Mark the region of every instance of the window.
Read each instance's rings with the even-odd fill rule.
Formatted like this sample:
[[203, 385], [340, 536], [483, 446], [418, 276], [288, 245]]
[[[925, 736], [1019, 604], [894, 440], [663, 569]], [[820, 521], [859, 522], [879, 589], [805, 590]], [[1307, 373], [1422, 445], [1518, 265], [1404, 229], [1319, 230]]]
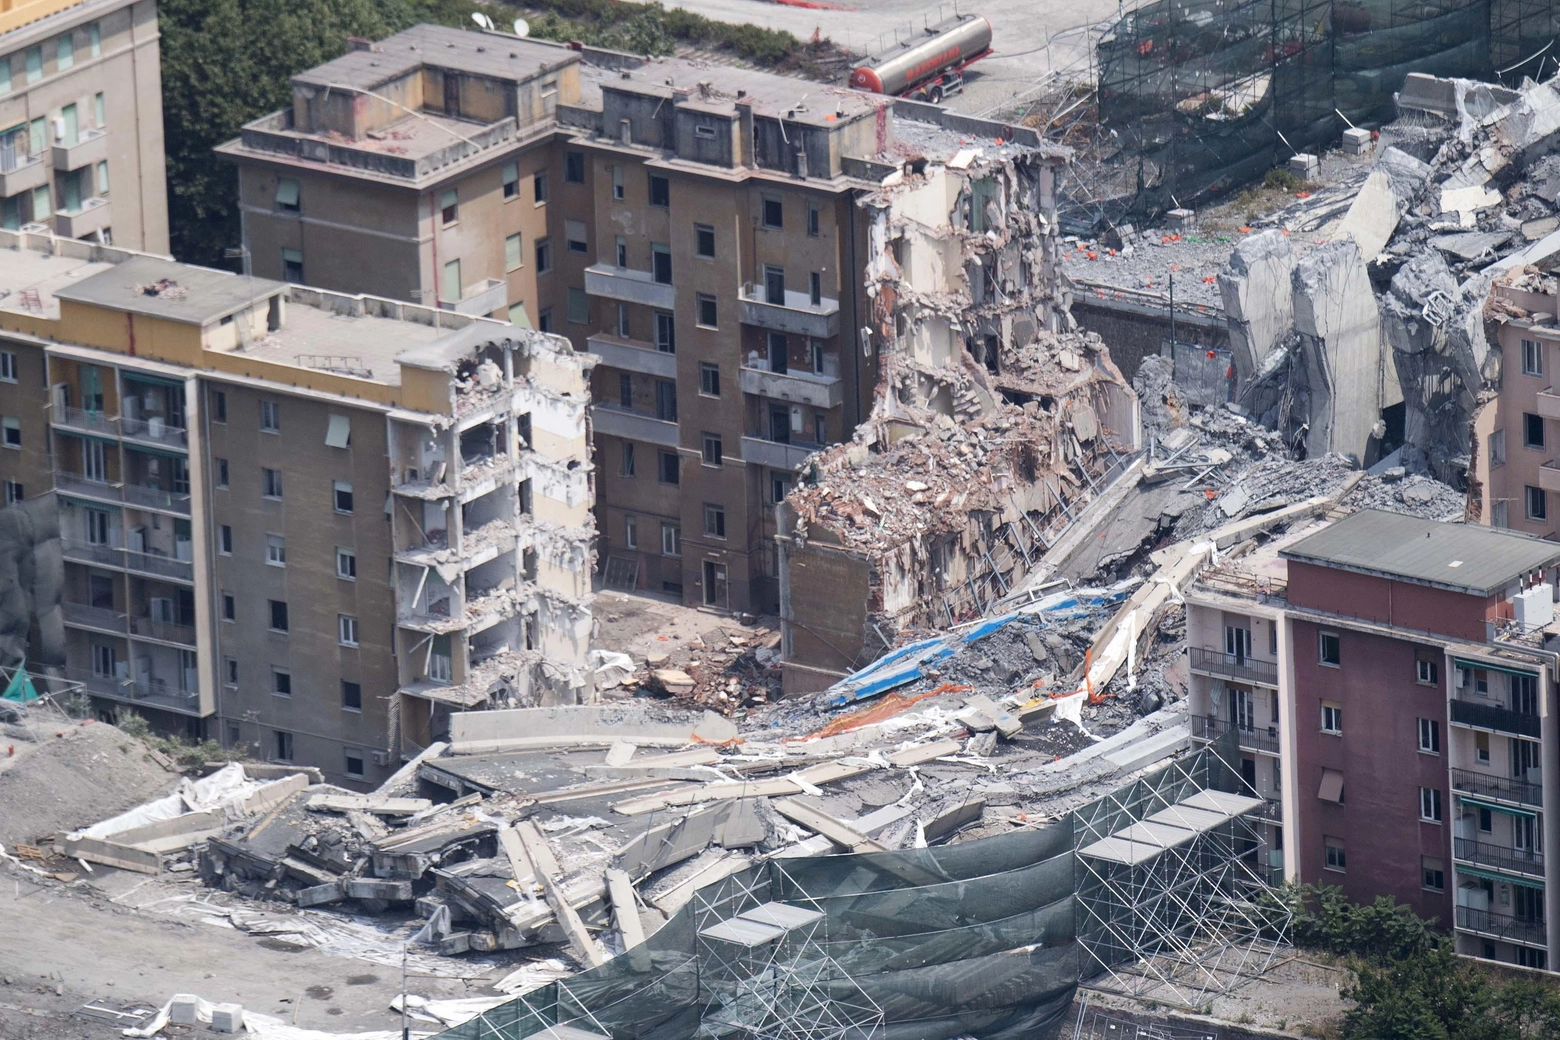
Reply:
[[625, 372], [619, 372], [619, 404], [626, 409], [631, 409], [633, 405], [633, 383], [632, 374]]
[[617, 201], [621, 201], [625, 198], [624, 183], [622, 174], [623, 172], [621, 165], [614, 165], [611, 167], [612, 185], [612, 198]]
[[553, 329], [552, 308], [544, 308], [538, 314], [537, 329], [544, 333], [551, 333]]
[[1531, 413], [1523, 413], [1523, 438], [1525, 447], [1542, 449], [1545, 445], [1545, 430], [1542, 416]]
[[283, 497], [282, 473], [278, 470], [267, 468], [262, 468], [262, 489], [264, 498], [279, 499]]
[[1434, 719], [1418, 718], [1417, 723], [1418, 751], [1430, 754], [1440, 754], [1440, 745], [1439, 721]]
[[505, 242], [505, 258], [504, 263], [506, 272], [515, 270], [523, 266], [522, 255], [522, 234], [517, 232], [506, 237]]
[[1477, 761], [1482, 764], [1488, 764], [1490, 760], [1489, 734], [1481, 731], [1476, 731], [1474, 735], [1475, 739], [1475, 751]]
[[229, 486], [229, 475], [228, 460], [221, 458], [214, 458], [215, 484], [218, 489], [227, 489]]
[[1324, 836], [1325, 864], [1326, 869], [1341, 872], [1346, 870], [1345, 846], [1342, 839]]
[[236, 599], [234, 595], [225, 591], [222, 595], [222, 620], [229, 622], [236, 622]]
[[823, 342], [817, 339], [808, 339], [808, 346], [813, 374], [824, 375], [825, 368]]
[[619, 302], [616, 306], [616, 333], [620, 338], [627, 339], [631, 338], [630, 311], [628, 305]]
[[657, 380], [655, 385], [656, 391], [656, 417], [662, 421], [675, 422], [677, 418], [677, 407], [676, 382], [669, 380]]
[[1503, 465], [1506, 460], [1505, 442], [1506, 442], [1505, 429], [1500, 429], [1491, 432], [1489, 442], [1489, 459], [1491, 467]]
[[546, 171], [537, 171], [533, 178], [533, 200], [536, 205], [545, 204], [548, 200], [548, 187]]
[[809, 237], [818, 237], [820, 233], [820, 216], [818, 204], [810, 200], [807, 205], [807, 219], [806, 232]]
[[722, 506], [707, 503], [704, 507], [704, 532], [706, 536], [725, 539], [725, 512]]
[[720, 387], [720, 375], [718, 365], [711, 363], [700, 363], [700, 393], [706, 396], [719, 397], [721, 392]]
[[765, 302], [774, 305], [785, 305], [786, 301], [785, 278], [784, 268], [772, 265], [764, 264], [763, 271]]
[[1493, 813], [1491, 809], [1479, 807], [1477, 817], [1477, 826], [1481, 833], [1492, 833], [1493, 829]]
[[824, 444], [828, 443], [827, 429], [827, 419], [823, 412], [813, 412], [813, 423], [814, 443], [820, 444]]
[[1416, 654], [1415, 669], [1416, 682], [1428, 685], [1438, 685], [1439, 662], [1433, 652], [1420, 651]]
[[349, 514], [353, 512], [353, 486], [350, 482], [334, 481], [333, 486], [333, 499], [335, 512]]
[[292, 178], [279, 178], [275, 199], [277, 208], [282, 211], [295, 213], [301, 210], [299, 181]]
[[16, 354], [9, 351], [0, 351], [0, 381], [14, 383], [18, 382]]
[[1539, 376], [1543, 375], [1543, 349], [1542, 344], [1531, 340], [1523, 339], [1521, 343], [1522, 353], [1522, 370], [1525, 375]]
[[1420, 817], [1422, 821], [1438, 823], [1442, 822], [1442, 793], [1439, 789], [1420, 787]]
[[277, 696], [290, 697], [292, 693], [292, 688], [290, 670], [272, 667], [272, 693]]
[[624, 543], [626, 548], [633, 549], [637, 549], [638, 545], [637, 538], [637, 517], [630, 515], [625, 515], [624, 520]]
[[365, 766], [362, 751], [357, 749], [344, 749], [344, 767], [346, 776], [354, 778], [361, 778], [365, 776]]
[[341, 689], [342, 706], [344, 710], [355, 711], [362, 711], [362, 695], [360, 683], [346, 680], [341, 680]]
[[288, 616], [288, 606], [286, 601], [269, 600], [270, 623], [269, 627], [272, 631], [285, 632], [289, 631]]
[[225, 392], [219, 391], [211, 391], [210, 400], [212, 415], [212, 421], [225, 424], [227, 420], [227, 404]]
[[1491, 516], [1491, 526], [1498, 529], [1505, 529], [1509, 527], [1508, 502], [1503, 498], [1492, 503]]
[[696, 294], [697, 312], [698, 317], [697, 322], [699, 326], [707, 328], [718, 328], [717, 297], [707, 294]]
[[620, 468], [620, 475], [626, 477], [635, 477], [635, 443], [626, 441], [621, 443]]
[[233, 537], [231, 525], [224, 524], [219, 526], [219, 552], [223, 555], [231, 555], [233, 551]]
[[462, 298], [462, 285], [461, 260], [457, 258], [445, 262], [442, 269], [439, 291], [439, 300], [444, 303], [453, 304], [459, 303]]
[[358, 647], [358, 621], [356, 617], [342, 614], [338, 616], [338, 638], [341, 645], [351, 647]]
[[97, 194], [101, 196], [106, 196], [109, 192], [109, 183], [108, 162], [105, 160], [98, 162], [95, 167], [96, 179], [96, 186]]
[[47, 219], [52, 214], [52, 204], [48, 185], [42, 185], [33, 189], [32, 200], [32, 214], [35, 222]]
[[56, 39], [56, 55], [57, 69], [63, 71], [74, 66], [74, 42], [71, 34], [67, 33]]
[[696, 124], [694, 132], [696, 137], [707, 139], [714, 139], [716, 136], [715, 126], [702, 124]]
[[93, 23], [87, 27], [90, 57], [96, 58], [101, 56], [101, 32], [99, 23]]
[[282, 248], [282, 266], [283, 280], [295, 284], [302, 283], [304, 279], [303, 254], [299, 249]]
[[655, 312], [655, 344], [658, 351], [666, 353], [675, 353], [675, 324], [673, 315], [668, 312]]
[[7, 506], [21, 503], [25, 498], [25, 488], [23, 484], [15, 481], [4, 480], [4, 501]]
[[1341, 734], [1341, 705], [1330, 701], [1323, 701], [1321, 705], [1321, 730], [1326, 733], [1335, 734]]
[[567, 318], [570, 323], [577, 324], [587, 324], [590, 320], [590, 299], [585, 290], [575, 287], [570, 287], [567, 291]]
[[680, 556], [680, 525], [674, 523], [662, 522], [661, 527], [661, 550], [663, 556], [676, 557]]
[[565, 153], [565, 182], [572, 184], [583, 184], [585, 180], [585, 155], [581, 152], [570, 151]]
[[783, 228], [783, 208], [781, 199], [777, 196], [765, 195], [762, 198], [762, 228], [778, 230]]
[[572, 220], [565, 220], [565, 235], [568, 250], [573, 253], [584, 254], [588, 252], [588, 228], [584, 221]]
[[9, 448], [18, 449], [23, 445], [20, 421], [13, 417], [0, 417], [0, 443]]
[[508, 319], [511, 324], [529, 329], [530, 324], [523, 300], [509, 305], [508, 312]]
[[712, 226], [700, 224], [694, 224], [696, 255], [701, 258], [714, 259], [716, 255], [715, 232]]
[[534, 246], [535, 260], [538, 274], [550, 273], [552, 262], [550, 241], [546, 238], [536, 239]]
[[502, 197], [507, 200], [519, 197], [519, 187], [518, 164], [509, 162], [502, 167]]
[[11, 63], [8, 55], [0, 59], [0, 94], [9, 94], [13, 88]]
[[1444, 877], [1444, 866], [1442, 860], [1438, 858], [1421, 856], [1422, 887], [1427, 890], [1438, 892], [1444, 891], [1445, 884]]
[[615, 250], [614, 257], [615, 265], [620, 268], [627, 268], [628, 264], [628, 260], [626, 240], [623, 236], [615, 236]]
[[661, 451], [659, 455], [659, 479], [661, 483], [676, 485], [680, 483], [680, 463], [679, 456], [674, 452]]
[[652, 243], [652, 280], [659, 284], [672, 284], [672, 259], [669, 247], [663, 244]]
[[281, 567], [286, 565], [285, 539], [282, 535], [267, 534], [266, 539], [266, 561], [269, 565]]
[[664, 208], [669, 207], [669, 180], [663, 176], [651, 174], [648, 179], [649, 205]]
[[337, 578], [348, 580], [356, 580], [356, 567], [355, 550], [338, 546], [335, 551], [336, 571]]
[[809, 276], [809, 295], [810, 305], [816, 307], [821, 306], [821, 294], [822, 290], [821, 273], [817, 272], [811, 272]]
[[275, 760], [282, 762], [291, 762], [293, 755], [293, 743], [292, 734], [284, 731], [274, 731]]
[[279, 433], [279, 404], [273, 401], [264, 400], [260, 401], [260, 427], [263, 432]]
[[1339, 666], [1341, 662], [1341, 648], [1340, 637], [1337, 633], [1321, 632], [1319, 636], [1319, 662], [1324, 665]]
[[723, 462], [723, 455], [722, 440], [719, 434], [705, 432], [702, 436], [702, 461], [705, 466], [720, 466]]
[[1525, 486], [1524, 492], [1526, 515], [1529, 520], [1547, 520], [1547, 494], [1541, 487]]
[[226, 656], [223, 660], [223, 672], [225, 685], [236, 688], [239, 684], [239, 675], [238, 660]]
[[784, 500], [791, 488], [792, 478], [788, 475], [772, 473], [771, 478], [771, 502], [777, 504]]

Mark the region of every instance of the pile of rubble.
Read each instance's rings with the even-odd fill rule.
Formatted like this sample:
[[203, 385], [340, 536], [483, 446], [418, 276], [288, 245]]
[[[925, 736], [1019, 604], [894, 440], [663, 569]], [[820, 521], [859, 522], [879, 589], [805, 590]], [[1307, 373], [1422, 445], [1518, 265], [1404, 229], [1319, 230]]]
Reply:
[[621, 687], [629, 692], [641, 688], [655, 695], [666, 696], [730, 716], [780, 697], [779, 631], [759, 625], [731, 630], [723, 628], [704, 636], [695, 636], [687, 645], [647, 655], [644, 669], [621, 679]]

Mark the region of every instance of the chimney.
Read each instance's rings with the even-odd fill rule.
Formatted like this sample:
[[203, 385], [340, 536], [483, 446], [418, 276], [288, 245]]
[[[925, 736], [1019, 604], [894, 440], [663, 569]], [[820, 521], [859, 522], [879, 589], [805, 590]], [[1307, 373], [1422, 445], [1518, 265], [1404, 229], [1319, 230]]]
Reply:
[[620, 139], [622, 144], [629, 145], [633, 144], [632, 123], [627, 117], [620, 120]]

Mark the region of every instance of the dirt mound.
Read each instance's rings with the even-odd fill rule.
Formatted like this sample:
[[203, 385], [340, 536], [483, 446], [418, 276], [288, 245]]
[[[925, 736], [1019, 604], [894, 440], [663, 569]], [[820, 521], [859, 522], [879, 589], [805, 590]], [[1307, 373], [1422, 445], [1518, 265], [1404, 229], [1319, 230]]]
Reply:
[[18, 842], [32, 843], [45, 836], [84, 827], [171, 792], [177, 781], [177, 774], [162, 767], [142, 742], [103, 722], [62, 722], [57, 730], [31, 746], [19, 740], [14, 743], [16, 758], [0, 775], [0, 842], [9, 847]]

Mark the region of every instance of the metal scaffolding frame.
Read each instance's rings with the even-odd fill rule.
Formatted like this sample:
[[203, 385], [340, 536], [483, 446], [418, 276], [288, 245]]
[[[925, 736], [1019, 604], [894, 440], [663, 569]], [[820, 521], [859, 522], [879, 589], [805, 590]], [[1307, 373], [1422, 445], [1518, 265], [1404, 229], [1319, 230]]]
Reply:
[[1234, 741], [1226, 737], [1223, 756], [1212, 745], [1207, 752], [1177, 760], [1160, 773], [1104, 797], [1076, 814], [1078, 939], [1086, 958], [1081, 974], [1104, 974], [1094, 987], [1196, 1009], [1212, 994], [1227, 992], [1268, 970], [1286, 949], [1290, 912], [1277, 900], [1264, 897], [1269, 885], [1255, 861], [1263, 824], [1253, 817], [1264, 805], [1226, 763]]

